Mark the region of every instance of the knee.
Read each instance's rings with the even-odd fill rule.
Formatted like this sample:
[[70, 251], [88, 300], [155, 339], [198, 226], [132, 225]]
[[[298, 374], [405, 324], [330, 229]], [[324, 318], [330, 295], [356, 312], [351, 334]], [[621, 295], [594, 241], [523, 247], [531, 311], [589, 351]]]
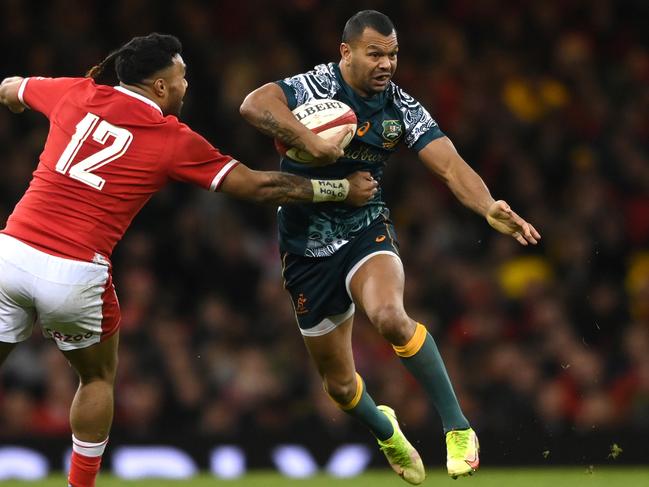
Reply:
[[95, 367], [77, 370], [77, 371], [81, 384], [87, 384], [93, 382], [103, 382], [112, 386], [115, 382], [116, 370], [116, 362]]
[[357, 380], [355, 375], [344, 378], [334, 378], [327, 376], [324, 381], [325, 390], [334, 401], [340, 405], [345, 405], [350, 403], [355, 397], [357, 390]]
[[381, 335], [394, 345], [402, 345], [406, 343], [412, 335], [414, 329], [414, 325], [407, 315], [403, 307], [390, 304], [383, 304], [367, 314], [369, 318]]

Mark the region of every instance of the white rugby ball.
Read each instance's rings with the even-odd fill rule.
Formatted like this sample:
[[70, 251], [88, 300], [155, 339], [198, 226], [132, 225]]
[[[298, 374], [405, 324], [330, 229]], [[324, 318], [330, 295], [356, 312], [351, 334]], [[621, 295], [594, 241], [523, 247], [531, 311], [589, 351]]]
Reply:
[[[337, 137], [343, 132], [350, 134], [342, 140], [341, 148], [345, 148], [352, 140], [356, 131], [357, 123], [356, 115], [350, 107], [341, 101], [330, 99], [317, 99], [308, 102], [295, 108], [292, 112], [301, 123], [318, 135], [328, 140]], [[305, 163], [312, 162], [314, 158], [309, 152], [293, 147], [288, 147], [276, 138], [275, 143], [276, 148], [280, 154], [298, 162]]]

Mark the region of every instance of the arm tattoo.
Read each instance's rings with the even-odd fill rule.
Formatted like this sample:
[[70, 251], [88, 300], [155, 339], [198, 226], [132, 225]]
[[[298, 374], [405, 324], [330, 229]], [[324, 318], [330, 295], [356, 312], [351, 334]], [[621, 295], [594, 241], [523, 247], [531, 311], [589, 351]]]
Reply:
[[269, 172], [269, 179], [264, 191], [260, 199], [261, 201], [280, 205], [292, 203], [309, 202], [313, 202], [313, 187], [310, 180], [290, 174], [281, 172]]
[[305, 150], [305, 146], [298, 135], [295, 134], [290, 128], [282, 127], [270, 111], [266, 110], [264, 112], [259, 126], [260, 130], [266, 134], [278, 139], [283, 143], [290, 147], [295, 147], [302, 150]]

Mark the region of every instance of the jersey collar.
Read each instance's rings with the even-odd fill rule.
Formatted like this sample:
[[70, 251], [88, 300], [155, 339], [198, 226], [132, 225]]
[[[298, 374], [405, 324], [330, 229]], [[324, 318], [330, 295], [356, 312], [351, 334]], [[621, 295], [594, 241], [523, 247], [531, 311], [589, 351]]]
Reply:
[[155, 108], [162, 116], [163, 113], [160, 107], [154, 102], [148, 98], [118, 85], [113, 87], [116, 90], [127, 95], [137, 99]]

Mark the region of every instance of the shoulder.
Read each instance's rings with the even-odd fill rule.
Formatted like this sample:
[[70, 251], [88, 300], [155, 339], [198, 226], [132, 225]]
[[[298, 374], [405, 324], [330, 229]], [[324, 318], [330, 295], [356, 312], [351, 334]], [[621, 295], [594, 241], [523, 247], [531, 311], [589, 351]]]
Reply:
[[285, 85], [295, 90], [298, 100], [303, 101], [315, 98], [332, 98], [340, 89], [340, 84], [337, 78], [333, 62], [326, 64], [320, 64], [316, 66], [311, 70], [282, 80]]
[[394, 105], [399, 111], [403, 120], [406, 134], [405, 141], [408, 147], [413, 147], [417, 142], [424, 143], [420, 139], [424, 134], [428, 134], [424, 139], [430, 139], [439, 137], [443, 135], [436, 122], [428, 111], [420, 102], [391, 81], [389, 88], [390, 92], [388, 94], [393, 101]]
[[167, 130], [166, 135], [169, 139], [173, 139], [173, 141], [177, 147], [181, 147], [185, 150], [194, 149], [202, 149], [209, 145], [210, 149], [212, 146], [202, 135], [195, 131], [190, 126], [180, 121], [175, 115], [168, 115], [162, 118]]
[[418, 109], [423, 108], [420, 102], [413, 97], [395, 83], [394, 82], [390, 82], [388, 95], [393, 101], [395, 105], [399, 110], [403, 112], [407, 112]]
[[336, 76], [335, 65], [334, 63], [329, 63], [325, 64], [320, 64], [314, 67], [314, 69], [310, 72], [315, 79], [324, 85], [328, 85], [339, 84]]
[[35, 90], [55, 92], [63, 92], [75, 89], [96, 88], [95, 81], [89, 78], [67, 77], [53, 77], [33, 76], [22, 79], [21, 90]]
[[190, 140], [196, 137], [200, 138], [201, 136], [197, 133], [192, 130], [188, 125], [180, 121], [176, 116], [172, 115], [168, 115], [163, 117], [162, 116], [162, 121], [167, 131], [167, 136], [170, 137], [180, 139]]

